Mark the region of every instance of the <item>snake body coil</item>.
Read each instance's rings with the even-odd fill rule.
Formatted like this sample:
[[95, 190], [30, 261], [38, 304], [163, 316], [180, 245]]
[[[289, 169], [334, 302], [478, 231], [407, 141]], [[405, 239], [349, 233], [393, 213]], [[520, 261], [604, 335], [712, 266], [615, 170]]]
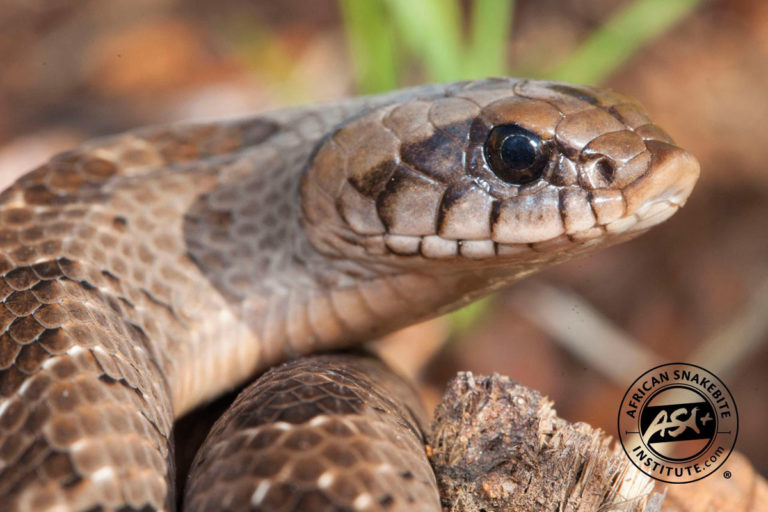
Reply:
[[[0, 509], [24, 511], [156, 510], [174, 508], [171, 431], [175, 417], [279, 362], [309, 353], [358, 343], [468, 302], [537, 269], [634, 236], [669, 217], [684, 203], [698, 176], [698, 163], [657, 128], [634, 101], [612, 92], [555, 83], [512, 79], [488, 80], [422, 87], [322, 106], [279, 111], [237, 121], [152, 128], [92, 141], [28, 173], [0, 197]], [[434, 492], [374, 496], [363, 484], [344, 494], [322, 494], [343, 457], [328, 456], [302, 486], [285, 484], [285, 474], [259, 476], [230, 496], [232, 509], [266, 510], [269, 489], [301, 489], [344, 510], [433, 510]], [[206, 463], [215, 468], [216, 440], [199, 458], [196, 466], [207, 483]], [[302, 380], [309, 366], [296, 363], [297, 376], [284, 376], [287, 382], [312, 386], [318, 376]], [[380, 412], [396, 424], [406, 410], [385, 400]], [[316, 427], [306, 438], [330, 436], [319, 419], [300, 428]], [[382, 394], [375, 383], [362, 384], [358, 398]], [[269, 383], [245, 392], [263, 401]], [[276, 447], [269, 457], [288, 454]], [[240, 401], [234, 407], [256, 410]]]

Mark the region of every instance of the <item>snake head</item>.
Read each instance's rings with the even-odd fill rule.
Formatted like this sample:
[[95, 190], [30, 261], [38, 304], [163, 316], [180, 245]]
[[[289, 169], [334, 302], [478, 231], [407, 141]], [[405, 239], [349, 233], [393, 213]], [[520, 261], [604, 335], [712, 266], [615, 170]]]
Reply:
[[436, 92], [416, 93], [407, 100], [380, 104], [340, 125], [332, 135], [319, 144], [302, 182], [303, 224], [310, 240], [320, 253], [430, 269], [447, 268], [443, 263], [466, 259], [465, 264], [518, 266], [521, 272], [632, 237], [665, 220], [684, 204], [699, 176], [699, 164], [691, 154], [675, 146], [671, 138], [649, 120], [643, 108], [634, 100], [611, 91], [552, 82], [508, 79], [493, 79], [448, 85]]

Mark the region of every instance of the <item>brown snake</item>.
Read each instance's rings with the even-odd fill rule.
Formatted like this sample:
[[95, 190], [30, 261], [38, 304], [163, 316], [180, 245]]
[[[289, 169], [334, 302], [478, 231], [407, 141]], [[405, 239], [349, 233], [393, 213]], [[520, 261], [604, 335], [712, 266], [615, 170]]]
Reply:
[[[651, 122], [636, 101], [606, 90], [516, 79], [491, 79], [409, 89], [322, 106], [282, 110], [240, 120], [150, 128], [96, 140], [60, 155], [25, 176], [0, 195], [0, 507], [2, 511], [154, 510], [175, 508], [171, 438], [174, 418], [278, 363], [300, 355], [352, 345], [455, 308], [542, 267], [633, 237], [669, 217], [685, 202], [700, 172], [697, 162]], [[303, 359], [269, 373], [245, 392], [213, 430], [197, 458], [185, 497], [185, 509], [201, 510], [440, 510], [436, 489], [420, 443], [423, 421], [406, 385], [386, 373], [380, 363], [347, 355]]]

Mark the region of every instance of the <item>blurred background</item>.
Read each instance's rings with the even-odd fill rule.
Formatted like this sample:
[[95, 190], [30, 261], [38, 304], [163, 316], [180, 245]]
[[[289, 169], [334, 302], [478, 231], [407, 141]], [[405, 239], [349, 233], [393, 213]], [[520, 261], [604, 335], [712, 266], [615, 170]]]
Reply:
[[609, 86], [640, 99], [656, 122], [702, 161], [703, 175], [687, 206], [665, 224], [637, 240], [552, 269], [524, 281], [507, 292], [451, 316], [412, 327], [377, 345], [387, 359], [419, 381], [431, 406], [438, 401], [446, 380], [460, 370], [505, 374], [552, 397], [561, 416], [572, 421], [586, 421], [615, 435], [616, 412], [625, 389], [635, 378], [653, 365], [676, 360], [701, 364], [723, 379], [735, 397], [742, 420], [737, 445], [763, 475], [768, 473], [768, 237], [768, 4], [759, 0], [517, 0], [419, 0], [194, 0], [0, 0], [0, 189], [53, 154], [92, 137], [153, 123], [243, 115], [274, 107], [334, 99], [415, 84], [496, 75], [532, 76]]

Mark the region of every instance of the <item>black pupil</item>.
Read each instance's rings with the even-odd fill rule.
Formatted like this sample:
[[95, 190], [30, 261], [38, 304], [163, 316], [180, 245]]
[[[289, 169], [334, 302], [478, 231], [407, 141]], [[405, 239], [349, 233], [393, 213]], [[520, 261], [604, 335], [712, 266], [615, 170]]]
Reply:
[[508, 166], [510, 170], [517, 170], [524, 169], [532, 165], [535, 161], [537, 156], [538, 144], [533, 140], [523, 135], [511, 135], [504, 139], [501, 146], [500, 155], [503, 162]]
[[507, 183], [520, 185], [534, 181], [540, 178], [549, 160], [549, 146], [536, 134], [516, 124], [497, 125], [492, 129], [485, 143], [484, 149], [486, 160], [496, 176]]

